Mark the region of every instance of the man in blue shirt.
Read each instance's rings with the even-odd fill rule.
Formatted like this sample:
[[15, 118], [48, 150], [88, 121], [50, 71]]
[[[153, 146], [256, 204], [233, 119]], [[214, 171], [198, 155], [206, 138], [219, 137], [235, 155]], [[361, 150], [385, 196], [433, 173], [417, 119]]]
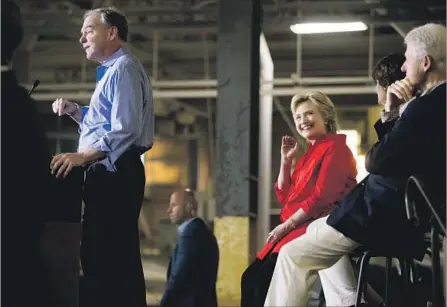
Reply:
[[111, 8], [101, 8], [87, 12], [84, 17], [80, 41], [88, 59], [99, 63], [97, 70], [96, 87], [88, 107], [81, 107], [77, 104], [62, 98], [56, 100], [53, 104], [53, 111], [60, 116], [68, 115], [79, 124], [80, 137], [78, 151], [74, 153], [63, 153], [54, 157], [50, 166], [53, 174], [57, 177], [66, 177], [74, 167], [83, 166], [86, 170], [83, 199], [85, 203], [81, 252], [81, 259], [84, 276], [84, 292], [81, 296], [82, 302], [89, 306], [146, 306], [145, 297], [145, 285], [140, 255], [138, 225], [138, 220], [144, 193], [145, 179], [144, 167], [139, 157], [153, 146], [154, 119], [151, 84], [141, 63], [124, 49], [128, 36], [128, 22], [122, 14]]

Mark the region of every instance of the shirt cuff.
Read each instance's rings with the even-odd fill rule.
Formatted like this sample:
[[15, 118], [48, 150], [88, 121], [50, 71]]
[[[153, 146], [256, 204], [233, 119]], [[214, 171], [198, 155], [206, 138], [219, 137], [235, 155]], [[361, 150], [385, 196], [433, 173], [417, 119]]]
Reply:
[[302, 203], [300, 208], [307, 214], [310, 214], [312, 210], [311, 209], [311, 208], [307, 202], [303, 202], [305, 203]]
[[399, 109], [395, 109], [388, 112], [384, 110], [381, 110], [381, 119], [382, 123], [384, 123], [395, 119], [399, 117]]
[[103, 152], [107, 154], [112, 151], [110, 147], [106, 143], [103, 135], [103, 137], [99, 139], [99, 141], [93, 144], [92, 147], [92, 148]]

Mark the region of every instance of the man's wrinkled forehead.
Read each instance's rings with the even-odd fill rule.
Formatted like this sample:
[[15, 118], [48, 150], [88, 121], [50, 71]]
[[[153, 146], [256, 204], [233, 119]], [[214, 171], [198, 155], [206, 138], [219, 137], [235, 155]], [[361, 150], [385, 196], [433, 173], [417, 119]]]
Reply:
[[89, 29], [90, 28], [94, 28], [101, 24], [101, 21], [100, 14], [96, 13], [91, 13], [84, 18], [84, 20], [81, 31], [84, 31]]

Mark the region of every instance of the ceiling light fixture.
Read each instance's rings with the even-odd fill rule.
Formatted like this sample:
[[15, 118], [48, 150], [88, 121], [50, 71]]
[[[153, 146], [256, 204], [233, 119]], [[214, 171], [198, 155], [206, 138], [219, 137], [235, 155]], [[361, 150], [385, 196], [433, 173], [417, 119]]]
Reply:
[[324, 33], [347, 32], [360, 31], [364, 31], [368, 28], [366, 24], [362, 22], [332, 22], [330, 23], [298, 23], [290, 26], [291, 31], [297, 34], [311, 34]]

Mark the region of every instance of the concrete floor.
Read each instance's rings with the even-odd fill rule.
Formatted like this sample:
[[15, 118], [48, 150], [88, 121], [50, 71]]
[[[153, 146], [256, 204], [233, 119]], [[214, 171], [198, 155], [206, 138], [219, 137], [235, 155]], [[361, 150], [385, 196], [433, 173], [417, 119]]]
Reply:
[[146, 294], [147, 304], [150, 306], [155, 306], [159, 305], [164, 289], [166, 281], [166, 274], [169, 262], [169, 256], [165, 253], [161, 253], [160, 250], [154, 247], [150, 247], [147, 243], [143, 242], [141, 244], [142, 261], [143, 267], [146, 283]]

